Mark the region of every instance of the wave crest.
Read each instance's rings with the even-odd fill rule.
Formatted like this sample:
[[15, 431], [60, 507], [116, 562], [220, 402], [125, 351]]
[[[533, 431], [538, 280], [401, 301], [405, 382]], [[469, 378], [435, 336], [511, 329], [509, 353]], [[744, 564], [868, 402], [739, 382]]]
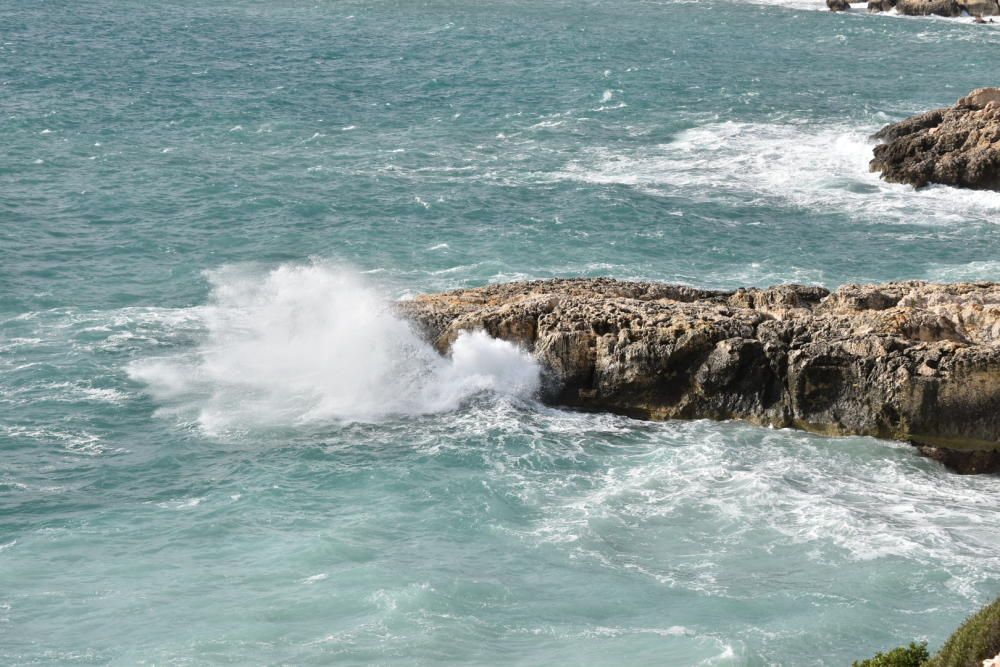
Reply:
[[453, 410], [477, 393], [487, 392], [525, 398], [539, 389], [540, 367], [525, 351], [480, 332], [465, 332], [455, 341], [450, 359], [441, 357], [394, 313], [391, 304], [354, 274], [318, 265], [303, 266], [283, 265], [264, 274], [230, 266], [207, 274], [213, 288], [209, 304], [197, 309], [205, 333], [196, 350], [164, 358], [135, 361], [127, 368], [131, 378], [146, 384], [151, 395], [174, 411], [194, 415], [203, 430], [214, 433], [255, 426], [289, 426], [322, 421], [378, 421], [391, 416], [421, 414]]

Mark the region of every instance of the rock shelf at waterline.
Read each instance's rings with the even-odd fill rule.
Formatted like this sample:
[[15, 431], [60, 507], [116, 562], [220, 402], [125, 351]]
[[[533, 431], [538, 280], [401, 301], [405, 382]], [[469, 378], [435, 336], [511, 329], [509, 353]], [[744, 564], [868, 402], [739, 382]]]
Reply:
[[[980, 17], [1000, 15], [1000, 0], [867, 0], [867, 11], [875, 13], [894, 11], [900, 15], [909, 16], [928, 16], [959, 17], [965, 15], [972, 17], [979, 17], [975, 22], [980, 23], [984, 22]], [[826, 7], [834, 12], [847, 11], [851, 9], [851, 0], [826, 0]], [[852, 0], [858, 3], [862, 0]]]
[[397, 306], [444, 355], [463, 331], [480, 330], [528, 349], [548, 373], [542, 398], [550, 403], [597, 411], [608, 411], [644, 419], [740, 419], [761, 425], [799, 428], [826, 435], [866, 435], [913, 442], [925, 454], [962, 473], [1000, 472], [1000, 283], [935, 284], [917, 281], [844, 286], [832, 292], [820, 287], [790, 285], [719, 292], [666, 284], [595, 278], [519, 282], [419, 296]]
[[870, 169], [881, 173], [886, 181], [911, 184], [918, 188], [933, 183], [976, 189], [1000, 190], [1000, 88], [979, 88], [960, 99], [951, 107], [933, 110], [884, 127], [873, 137], [885, 142], [875, 147]]

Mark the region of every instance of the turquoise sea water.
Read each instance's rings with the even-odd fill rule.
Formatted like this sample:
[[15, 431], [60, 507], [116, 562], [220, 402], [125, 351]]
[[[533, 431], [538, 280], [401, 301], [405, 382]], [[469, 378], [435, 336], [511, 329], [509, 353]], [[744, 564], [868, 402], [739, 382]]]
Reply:
[[936, 648], [965, 615], [1000, 592], [1000, 488], [995, 477], [953, 476], [901, 444], [700, 422], [654, 424], [542, 407], [531, 396], [538, 369], [517, 351], [482, 338], [468, 338], [454, 359], [437, 359], [386, 307], [392, 299], [428, 291], [527, 277], [606, 275], [725, 287], [794, 281], [823, 284], [910, 278], [1000, 279], [1000, 195], [886, 185], [867, 172], [871, 132], [892, 119], [953, 101], [976, 86], [993, 84], [1000, 32], [955, 21], [830, 14], [803, 0], [782, 4], [586, 0], [466, 2], [319, 1], [88, 2], [5, 0], [0, 15], [0, 664], [335, 664], [840, 665], [916, 637]]

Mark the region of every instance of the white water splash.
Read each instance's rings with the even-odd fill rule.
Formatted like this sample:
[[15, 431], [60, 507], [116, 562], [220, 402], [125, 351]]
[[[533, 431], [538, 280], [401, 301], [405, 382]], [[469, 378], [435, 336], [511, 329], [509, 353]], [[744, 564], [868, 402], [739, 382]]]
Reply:
[[390, 304], [353, 274], [317, 265], [309, 266], [281, 266], [263, 275], [230, 266], [207, 274], [213, 286], [210, 304], [197, 310], [205, 328], [205, 338], [194, 353], [136, 362], [127, 368], [131, 377], [146, 384], [155, 399], [183, 413], [194, 412], [201, 427], [211, 433], [256, 426], [278, 426], [327, 421], [376, 421], [394, 415], [411, 415], [453, 410], [474, 395], [484, 392], [523, 397], [532, 395], [539, 386], [539, 367], [525, 351], [480, 332], [464, 333], [455, 341], [450, 359], [441, 357], [394, 313]]
[[861, 223], [879, 222], [936, 225], [964, 224], [970, 221], [994, 222], [1000, 212], [1000, 193], [933, 186], [918, 190], [906, 185], [886, 183], [868, 169], [874, 143], [867, 136], [878, 127], [858, 129], [854, 127], [724, 122], [709, 124], [682, 132], [670, 143], [625, 152], [608, 148], [591, 148], [585, 158], [571, 161], [556, 177], [588, 183], [631, 186], [653, 194], [678, 195], [708, 202], [731, 200], [740, 203], [768, 201], [819, 212], [840, 211]]

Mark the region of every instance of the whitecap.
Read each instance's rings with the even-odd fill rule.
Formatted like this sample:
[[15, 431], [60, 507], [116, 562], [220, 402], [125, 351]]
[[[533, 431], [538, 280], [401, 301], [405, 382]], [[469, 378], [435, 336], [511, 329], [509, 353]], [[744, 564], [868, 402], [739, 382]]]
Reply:
[[681, 194], [697, 201], [731, 200], [740, 203], [755, 202], [762, 197], [783, 205], [792, 205], [823, 212], [837, 210], [860, 222], [882, 221], [893, 223], [949, 225], [975, 220], [993, 222], [1000, 218], [1000, 193], [933, 186], [917, 190], [907, 185], [885, 183], [868, 169], [874, 143], [867, 137], [876, 127], [859, 129], [845, 126], [728, 122], [712, 123], [681, 132], [669, 143], [625, 151], [608, 148], [590, 148], [584, 157], [570, 162], [554, 177], [596, 184], [630, 186], [655, 195]]
[[178, 499], [157, 503], [156, 506], [163, 509], [178, 510], [187, 510], [197, 508], [205, 498], [199, 497], [192, 497], [190, 498], [186, 498]]

